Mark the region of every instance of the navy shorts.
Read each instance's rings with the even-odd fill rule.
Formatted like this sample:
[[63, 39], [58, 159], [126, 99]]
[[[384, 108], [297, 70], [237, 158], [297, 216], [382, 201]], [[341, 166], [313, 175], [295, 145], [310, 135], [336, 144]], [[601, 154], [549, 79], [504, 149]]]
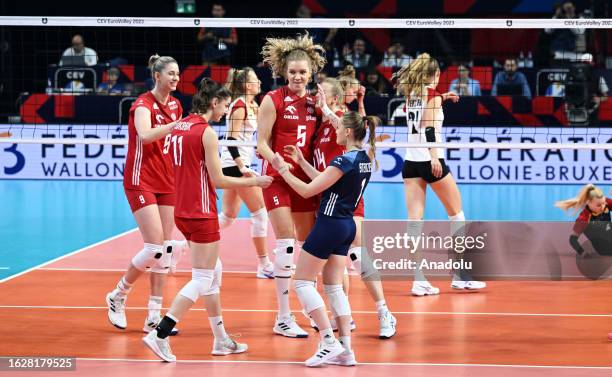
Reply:
[[346, 218], [338, 218], [330, 217], [319, 214], [313, 227], [302, 247], [303, 250], [316, 257], [322, 259], [328, 259], [331, 254], [335, 255], [346, 256], [356, 234], [356, 226], [352, 217]]

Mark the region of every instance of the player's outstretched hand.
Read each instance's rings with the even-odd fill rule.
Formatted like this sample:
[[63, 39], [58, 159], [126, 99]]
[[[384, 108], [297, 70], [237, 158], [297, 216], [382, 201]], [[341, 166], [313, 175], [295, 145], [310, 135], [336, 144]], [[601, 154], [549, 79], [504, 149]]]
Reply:
[[363, 102], [365, 95], [366, 90], [365, 86], [361, 85], [360, 85], [356, 95], [358, 102]]
[[266, 188], [270, 186], [273, 181], [273, 178], [269, 176], [255, 176], [256, 186], [263, 188]]
[[317, 99], [317, 106], [320, 108], [322, 108], [326, 106], [326, 96], [322, 86], [320, 85], [322, 84], [317, 84], [317, 89], [318, 89], [316, 97]]
[[291, 145], [287, 145], [285, 146], [284, 147], [284, 156], [291, 158], [295, 163], [299, 164], [304, 158], [302, 153], [300, 149], [295, 146]]
[[281, 155], [277, 152], [274, 156], [273, 159], [269, 162], [271, 163], [273, 168], [278, 171], [286, 166], [287, 164]]
[[442, 94], [443, 101], [449, 100], [453, 102], [453, 103], [457, 103], [460, 99], [460, 96], [457, 94], [453, 92], [449, 92]]

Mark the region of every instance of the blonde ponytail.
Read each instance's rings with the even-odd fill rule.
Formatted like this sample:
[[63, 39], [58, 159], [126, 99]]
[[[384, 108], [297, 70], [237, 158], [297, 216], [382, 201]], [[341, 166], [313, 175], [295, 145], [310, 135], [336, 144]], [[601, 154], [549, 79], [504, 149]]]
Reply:
[[396, 80], [395, 86], [404, 96], [409, 97], [413, 95], [416, 97], [422, 97], [425, 91], [424, 89], [427, 85], [431, 84], [430, 80], [439, 70], [439, 65], [436, 59], [431, 57], [428, 53], [423, 53], [418, 56], [407, 65], [403, 67], [392, 76], [392, 80]]
[[563, 210], [567, 210], [572, 209], [577, 212], [585, 206], [589, 200], [596, 198], [600, 198], [604, 197], [603, 191], [596, 186], [592, 184], [586, 184], [580, 191], [576, 197], [556, 202], [555, 206]]

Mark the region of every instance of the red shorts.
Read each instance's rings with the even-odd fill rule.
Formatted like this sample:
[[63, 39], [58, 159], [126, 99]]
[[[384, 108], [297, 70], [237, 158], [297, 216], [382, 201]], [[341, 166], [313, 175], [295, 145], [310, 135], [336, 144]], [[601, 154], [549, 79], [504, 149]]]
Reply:
[[358, 204], [354, 212], [353, 217], [360, 217], [364, 218], [365, 216], [365, 209], [364, 198], [362, 197], [358, 203]]
[[126, 197], [133, 213], [146, 206], [150, 205], [155, 204], [159, 206], [175, 206], [175, 193], [156, 193], [145, 191], [138, 190], [124, 189]]
[[314, 212], [318, 207], [318, 197], [304, 198], [298, 194], [281, 178], [275, 178], [272, 184], [267, 188], [263, 189], [263, 194], [266, 207], [268, 211], [282, 207], [290, 207], [292, 212]]
[[187, 218], [175, 217], [174, 219], [177, 227], [188, 241], [205, 244], [208, 243], [212, 243], [220, 240], [220, 231], [218, 218]]

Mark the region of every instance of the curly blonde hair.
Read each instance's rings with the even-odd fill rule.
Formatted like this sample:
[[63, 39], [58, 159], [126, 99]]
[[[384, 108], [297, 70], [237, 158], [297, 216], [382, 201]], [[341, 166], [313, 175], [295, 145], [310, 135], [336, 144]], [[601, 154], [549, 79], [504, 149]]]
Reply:
[[308, 61], [311, 71], [311, 77], [325, 66], [326, 60], [323, 55], [325, 51], [321, 45], [315, 44], [312, 37], [307, 33], [303, 35], [297, 35], [296, 38], [266, 38], [266, 42], [262, 50], [263, 62], [270, 66], [274, 78], [279, 77], [286, 77], [287, 66], [289, 61]]
[[427, 53], [422, 53], [413, 60], [408, 65], [404, 66], [392, 76], [392, 80], [397, 80], [395, 86], [404, 96], [409, 97], [413, 95], [420, 98], [424, 93], [424, 87], [430, 84], [431, 77], [435, 75], [436, 72], [440, 70], [439, 65], [436, 59], [432, 57]]

